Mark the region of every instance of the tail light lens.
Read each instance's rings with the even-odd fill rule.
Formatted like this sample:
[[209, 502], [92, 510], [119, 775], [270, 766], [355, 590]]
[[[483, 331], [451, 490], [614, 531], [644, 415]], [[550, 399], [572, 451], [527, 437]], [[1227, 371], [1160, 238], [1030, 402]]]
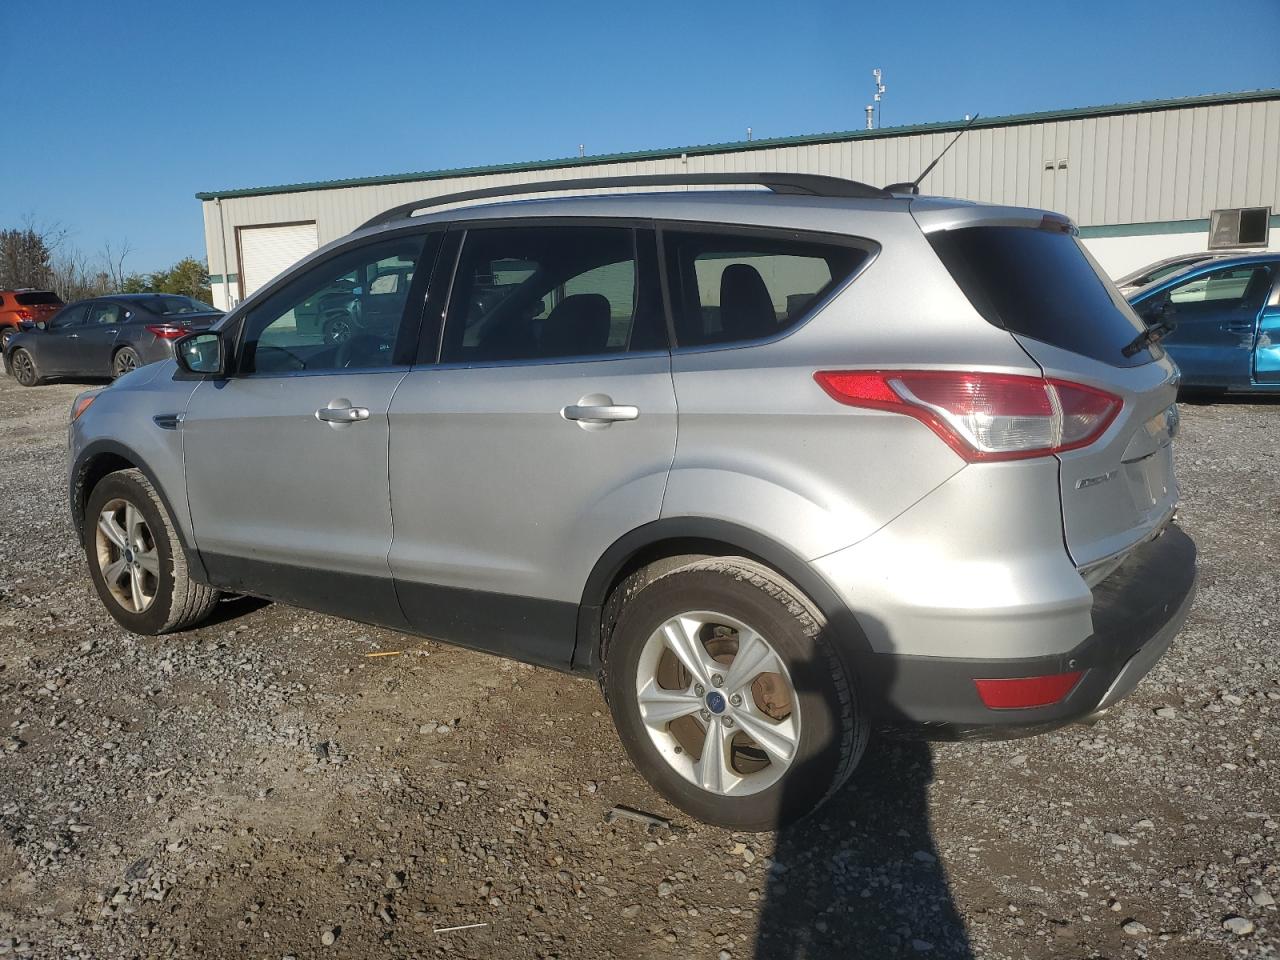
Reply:
[[16, 311], [16, 316], [18, 320], [31, 320], [35, 318], [35, 313], [29, 309], [21, 308]]
[[1094, 442], [1114, 420], [1122, 405], [1121, 398], [1101, 390], [1068, 381], [1010, 374], [958, 371], [819, 371], [814, 378], [832, 398], [847, 405], [903, 413], [922, 421], [968, 462], [1025, 459], [1076, 449]]
[[169, 340], [174, 340], [182, 336], [187, 332], [185, 328], [171, 324], [148, 324], [146, 329], [160, 339]]

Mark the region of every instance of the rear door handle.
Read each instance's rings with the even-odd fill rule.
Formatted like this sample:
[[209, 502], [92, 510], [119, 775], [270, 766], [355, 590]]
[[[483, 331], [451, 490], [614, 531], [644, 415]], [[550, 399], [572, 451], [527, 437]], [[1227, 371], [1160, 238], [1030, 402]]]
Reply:
[[580, 404], [568, 405], [560, 411], [565, 420], [596, 424], [604, 424], [620, 421], [631, 421], [639, 418], [639, 410], [637, 406], [607, 403], [597, 404]]
[[350, 401], [344, 400], [332, 401], [329, 406], [317, 410], [315, 415], [318, 420], [335, 425], [343, 425], [368, 420], [371, 414], [368, 409], [351, 405]]
[[1244, 322], [1242, 321], [1237, 321], [1233, 322], [1228, 322], [1223, 324], [1223, 329], [1229, 332], [1238, 333], [1246, 333], [1253, 332], [1255, 324], [1251, 321]]

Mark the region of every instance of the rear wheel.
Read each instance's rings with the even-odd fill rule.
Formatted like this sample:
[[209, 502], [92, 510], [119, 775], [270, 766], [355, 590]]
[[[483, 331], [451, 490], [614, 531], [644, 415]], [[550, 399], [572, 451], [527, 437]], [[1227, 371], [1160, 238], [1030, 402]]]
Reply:
[[621, 586], [617, 621], [607, 641], [602, 682], [622, 742], [640, 772], [671, 802], [698, 819], [736, 830], [771, 830], [812, 812], [848, 779], [866, 746], [868, 727], [858, 706], [848, 669], [827, 634], [823, 617], [799, 590], [771, 570], [745, 558], [710, 558], [689, 563], [652, 580], [641, 574]]
[[17, 334], [17, 330], [12, 327], [0, 328], [0, 354], [4, 353], [13, 337]]
[[209, 616], [220, 598], [219, 592], [195, 582], [189, 574], [184, 553], [170, 517], [153, 486], [140, 471], [132, 469], [109, 474], [94, 487], [86, 506], [84, 543], [92, 581], [109, 613], [125, 628], [138, 634], [153, 635], [188, 628]]
[[39, 385], [44, 381], [40, 375], [33, 356], [26, 349], [18, 348], [9, 357], [10, 368], [16, 381], [21, 385], [29, 387]]
[[141, 365], [141, 360], [137, 352], [132, 347], [123, 347], [115, 353], [112, 362], [112, 372], [114, 377], [118, 378], [132, 371]]

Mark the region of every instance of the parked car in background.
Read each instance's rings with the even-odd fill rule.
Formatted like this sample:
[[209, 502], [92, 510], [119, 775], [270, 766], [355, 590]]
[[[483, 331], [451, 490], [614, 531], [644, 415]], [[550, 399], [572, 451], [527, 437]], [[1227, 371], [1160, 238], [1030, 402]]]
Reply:
[[6, 369], [24, 386], [36, 386], [46, 378], [71, 376], [118, 377], [142, 365], [173, 357], [173, 342], [186, 333], [207, 328], [223, 314], [210, 305], [186, 296], [164, 294], [131, 294], [96, 298], [67, 305], [47, 320], [22, 322], [22, 331], [12, 337], [4, 353]]
[[1187, 268], [1219, 257], [1236, 255], [1232, 253], [1202, 251], [1166, 258], [1147, 265], [1114, 281], [1117, 287], [1124, 296], [1128, 297], [1133, 293], [1150, 284], [1179, 272]]
[[1161, 343], [1181, 369], [1183, 388], [1229, 392], [1280, 392], [1280, 254], [1254, 254], [1213, 257], [1149, 284], [1130, 296], [1132, 306], [1149, 325], [1167, 323], [1172, 327]]
[[25, 322], [35, 323], [47, 319], [57, 312], [65, 303], [55, 292], [25, 288], [14, 290], [0, 290], [0, 356], [4, 353], [11, 338], [21, 331], [21, 324]]
[[[766, 185], [773, 189], [584, 195], [414, 213], [424, 207], [499, 196], [494, 190], [405, 204], [316, 252], [249, 297], [213, 329], [180, 339], [175, 358], [75, 398], [70, 426], [69, 502], [93, 583], [107, 611], [131, 632], [154, 635], [194, 626], [214, 611], [221, 591], [262, 596], [598, 678], [622, 741], [637, 767], [671, 802], [697, 818], [739, 830], [770, 830], [820, 805], [854, 772], [872, 728], [892, 727], [935, 738], [1016, 737], [1090, 716], [1127, 695], [1162, 656], [1186, 617], [1195, 590], [1195, 546], [1175, 523], [1176, 368], [1087, 256], [1069, 219], [1043, 211], [912, 196], [825, 176], [727, 173], [513, 185], [506, 194], [661, 185]], [[295, 310], [343, 276], [413, 274], [393, 321], [334, 343], [298, 328]]]

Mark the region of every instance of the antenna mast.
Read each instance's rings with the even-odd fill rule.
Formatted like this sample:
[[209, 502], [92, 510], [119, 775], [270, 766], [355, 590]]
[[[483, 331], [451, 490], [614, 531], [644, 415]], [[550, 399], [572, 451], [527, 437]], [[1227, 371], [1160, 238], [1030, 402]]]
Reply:
[[882, 101], [882, 97], [887, 88], [882, 81], [882, 70], [874, 67], [872, 74], [874, 81], [873, 103], [867, 106], [867, 128], [871, 129], [881, 126], [880, 106]]

